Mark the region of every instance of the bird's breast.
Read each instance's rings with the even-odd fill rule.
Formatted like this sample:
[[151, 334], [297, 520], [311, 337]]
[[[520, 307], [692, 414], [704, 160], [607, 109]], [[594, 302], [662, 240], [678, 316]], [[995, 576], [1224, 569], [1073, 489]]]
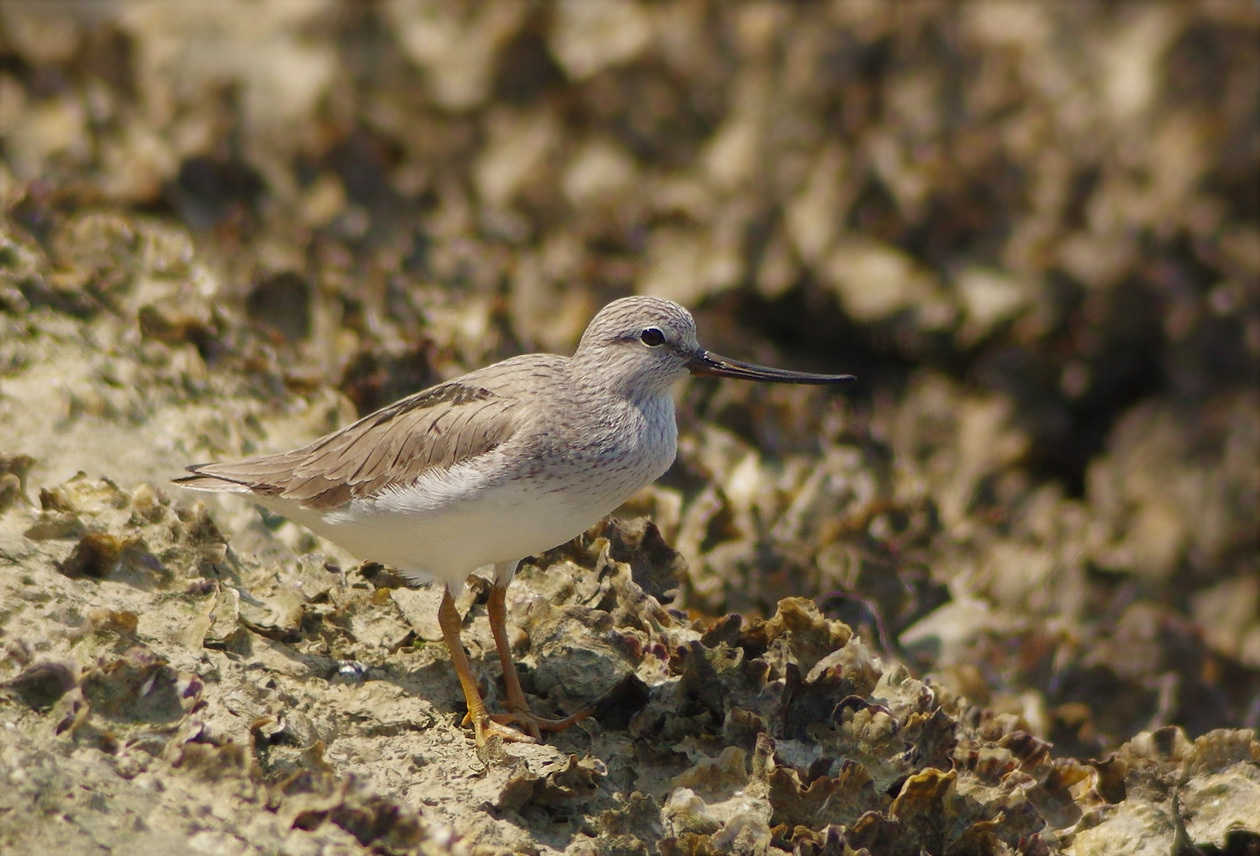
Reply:
[[672, 399], [665, 397], [642, 403], [630, 402], [618, 410], [592, 421], [579, 435], [571, 435], [572, 442], [559, 452], [566, 462], [562, 468], [569, 483], [570, 497], [593, 514], [592, 522], [615, 509], [642, 488], [656, 480], [670, 467], [676, 455], [677, 433]]

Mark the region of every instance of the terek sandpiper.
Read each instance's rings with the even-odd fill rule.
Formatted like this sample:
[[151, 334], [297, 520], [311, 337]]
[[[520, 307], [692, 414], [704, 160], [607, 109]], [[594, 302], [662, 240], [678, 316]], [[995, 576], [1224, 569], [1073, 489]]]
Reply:
[[[853, 376], [800, 373], [754, 365], [712, 354], [698, 344], [694, 321], [688, 310], [669, 300], [639, 296], [610, 302], [592, 319], [572, 357], [544, 354], [520, 355], [418, 392], [296, 450], [233, 462], [192, 465], [178, 483], [191, 489], [246, 494], [254, 502], [303, 525], [361, 558], [392, 566], [414, 584], [437, 580], [445, 586], [438, 617], [480, 745], [493, 733], [505, 739], [539, 738], [541, 731], [565, 729], [586, 714], [548, 720], [531, 713], [514, 665], [506, 631], [506, 589], [521, 559], [567, 542], [662, 475], [675, 459], [677, 432], [671, 385], [691, 374], [795, 384], [836, 384], [854, 380]], [[452, 595], [473, 571], [494, 566], [487, 613], [503, 672], [508, 714], [490, 714], [486, 709], [460, 640], [461, 621]]]

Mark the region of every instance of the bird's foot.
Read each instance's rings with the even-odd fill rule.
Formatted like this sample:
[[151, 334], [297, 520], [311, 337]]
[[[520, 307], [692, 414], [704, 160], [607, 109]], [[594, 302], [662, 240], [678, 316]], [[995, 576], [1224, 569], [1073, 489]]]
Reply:
[[[505, 742], [534, 742], [541, 739], [542, 732], [556, 732], [564, 730], [591, 715], [592, 710], [587, 709], [563, 718], [555, 719], [539, 716], [526, 709], [494, 714], [487, 713], [483, 722], [473, 722], [477, 744], [482, 745], [492, 736], [497, 736]], [[466, 715], [464, 725], [468, 725], [472, 717]]]
[[[479, 747], [484, 747], [493, 738], [497, 738], [503, 742], [532, 743], [536, 741], [536, 736], [529, 734], [510, 726], [508, 723], [502, 722], [494, 715], [487, 714], [483, 720], [473, 721], [475, 741]], [[466, 716], [464, 725], [469, 724], [469, 718]]]
[[521, 729], [535, 740], [541, 739], [541, 732], [560, 732], [591, 715], [592, 710], [587, 709], [563, 718], [555, 719], [538, 716], [527, 708], [506, 713], [489, 715], [492, 720], [498, 724], [505, 725], [511, 725]]

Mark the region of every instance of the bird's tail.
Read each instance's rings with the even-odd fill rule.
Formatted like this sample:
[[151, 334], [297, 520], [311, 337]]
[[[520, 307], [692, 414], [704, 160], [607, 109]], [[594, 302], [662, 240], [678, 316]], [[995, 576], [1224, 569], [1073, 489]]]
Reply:
[[173, 479], [173, 483], [189, 489], [213, 492], [242, 493], [251, 493], [254, 489], [251, 484], [239, 478], [233, 478], [230, 473], [219, 473], [214, 471], [223, 465], [210, 463], [190, 466], [186, 468], [190, 474]]

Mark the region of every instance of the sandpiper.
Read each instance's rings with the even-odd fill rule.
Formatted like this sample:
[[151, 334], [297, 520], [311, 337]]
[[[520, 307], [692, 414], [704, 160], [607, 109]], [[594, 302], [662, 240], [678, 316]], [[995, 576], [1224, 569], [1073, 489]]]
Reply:
[[[411, 395], [299, 449], [235, 462], [194, 465], [176, 482], [191, 489], [245, 494], [258, 504], [303, 525], [359, 557], [394, 567], [413, 585], [437, 580], [445, 587], [438, 620], [461, 685], [478, 745], [494, 734], [506, 740], [538, 739], [541, 732], [565, 729], [587, 714], [551, 720], [532, 713], [520, 684], [507, 638], [505, 593], [521, 559], [568, 542], [663, 474], [675, 459], [677, 432], [671, 385], [691, 374], [797, 384], [837, 384], [854, 380], [851, 375], [808, 374], [753, 365], [709, 353], [698, 344], [694, 319], [683, 306], [660, 298], [636, 296], [608, 303], [591, 321], [572, 357], [536, 353], [511, 358]], [[488, 713], [460, 640], [461, 621], [452, 596], [472, 572], [493, 565], [487, 615], [503, 670], [508, 714]]]

